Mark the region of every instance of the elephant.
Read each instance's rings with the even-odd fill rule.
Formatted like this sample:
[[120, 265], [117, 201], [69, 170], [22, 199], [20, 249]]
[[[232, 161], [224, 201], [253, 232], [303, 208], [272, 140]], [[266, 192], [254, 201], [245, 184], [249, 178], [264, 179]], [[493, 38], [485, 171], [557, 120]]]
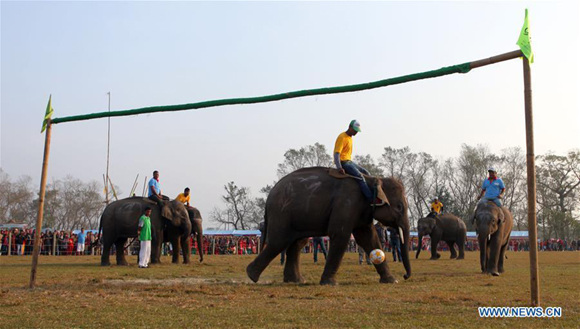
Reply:
[[480, 252], [480, 261], [482, 273], [492, 274], [494, 276], [498, 276], [505, 271], [503, 264], [505, 256], [505, 252], [508, 246], [510, 236], [513, 226], [513, 217], [510, 211], [504, 207], [498, 207], [494, 202], [481, 202], [477, 205], [474, 218], [475, 218], [476, 230], [478, 237]]
[[[184, 244], [188, 246], [189, 241], [184, 242], [183, 238], [187, 239], [190, 234], [184, 235], [184, 228], [167, 225], [164, 236], [164, 242], [170, 242], [173, 247], [172, 263], [178, 263], [179, 259], [179, 246]], [[194, 207], [186, 207], [191, 226], [191, 232], [196, 239], [198, 247], [197, 249], [199, 254], [200, 262], [203, 262], [203, 237], [202, 218], [199, 210]], [[184, 254], [184, 263], [190, 263], [190, 250]]]
[[[435, 260], [440, 258], [440, 254], [437, 251], [437, 246], [440, 241], [445, 241], [449, 247], [451, 254], [450, 258], [452, 259], [456, 258], [459, 260], [464, 258], [464, 247], [466, 239], [466, 233], [467, 231], [465, 223], [459, 218], [452, 214], [445, 214], [441, 215], [436, 215], [433, 217], [427, 217], [419, 219], [417, 225], [419, 246], [417, 247], [416, 258], [418, 258], [421, 250], [421, 244], [423, 236], [429, 235], [431, 239], [431, 258], [429, 259]], [[457, 245], [459, 256], [457, 254], [454, 245]]]
[[188, 238], [191, 231], [191, 225], [186, 208], [183, 204], [175, 200], [171, 201], [165, 201], [165, 206], [160, 210], [156, 203], [146, 198], [138, 197], [130, 197], [113, 202], [106, 207], [101, 217], [99, 231], [102, 231], [102, 238], [103, 250], [101, 260], [101, 265], [106, 266], [110, 265], [109, 257], [111, 245], [115, 244], [116, 248], [116, 257], [117, 265], [128, 265], [124, 253], [124, 246], [128, 238], [135, 238], [137, 235], [138, 221], [143, 212], [146, 207], [150, 207], [152, 211], [150, 216], [152, 229], [151, 258], [151, 263], [160, 263], [161, 246], [164, 235], [164, 230], [166, 226], [172, 226], [180, 228], [182, 232], [186, 233], [181, 240], [181, 245], [183, 249], [183, 254], [189, 256]]
[[[330, 244], [327, 260], [321, 277], [320, 284], [336, 285], [336, 275], [352, 234], [357, 242], [368, 254], [375, 249], [382, 248], [373, 224], [373, 218], [385, 225], [398, 228], [402, 237], [403, 261], [406, 272], [403, 277], [407, 279], [412, 275], [408, 252], [410, 229], [408, 215], [408, 206], [404, 187], [400, 181], [392, 178], [380, 178], [381, 186], [390, 204], [373, 208], [364, 197], [357, 182], [352, 178], [336, 178], [329, 175], [329, 168], [319, 167], [311, 167], [297, 170], [280, 179], [268, 195], [265, 210], [265, 247], [246, 268], [247, 275], [253, 282], [257, 282], [262, 272], [277, 255], [286, 250], [286, 262], [283, 273], [284, 282], [303, 283], [305, 278], [300, 274], [299, 263], [300, 252], [311, 236], [329, 236]], [[386, 262], [374, 265], [382, 283], [394, 283], [398, 281], [391, 275]]]

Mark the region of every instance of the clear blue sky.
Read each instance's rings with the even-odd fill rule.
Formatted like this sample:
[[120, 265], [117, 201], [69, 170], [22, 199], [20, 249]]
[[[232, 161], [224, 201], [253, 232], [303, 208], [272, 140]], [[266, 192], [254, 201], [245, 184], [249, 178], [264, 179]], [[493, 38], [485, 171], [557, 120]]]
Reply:
[[[580, 68], [578, 62], [580, 9], [578, 1], [442, 2], [274, 2], [1, 2], [1, 138], [0, 167], [13, 177], [28, 175], [39, 182], [44, 136], [39, 133], [48, 96], [52, 94], [56, 117], [104, 111], [107, 107], [107, 91], [112, 93], [112, 110], [186, 103], [223, 98], [257, 96], [296, 90], [367, 82], [477, 60], [517, 49], [516, 43], [524, 16], [524, 9], [528, 7], [536, 61], [532, 67], [536, 155], [551, 150], [561, 154], [580, 146]], [[250, 188], [256, 197], [260, 188], [276, 179], [276, 168], [286, 150], [319, 142], [331, 149], [336, 137], [354, 117], [361, 122], [363, 132], [355, 137], [355, 154], [380, 156], [384, 147], [410, 147], [415, 152], [424, 151], [440, 157], [457, 157], [462, 143], [488, 145], [494, 153], [511, 146], [525, 147], [522, 60], [514, 60], [460, 74], [363, 92], [295, 99], [257, 105], [230, 106], [193, 111], [112, 118], [110, 177], [127, 195], [136, 175], [140, 174], [139, 193], [145, 176], [158, 168], [164, 193], [173, 197], [186, 186], [192, 187], [193, 201], [207, 217], [214, 206], [221, 206], [222, 187], [228, 180]], [[70, 175], [83, 179], [102, 181], [106, 163], [106, 119], [54, 125], [48, 177], [58, 179]]]

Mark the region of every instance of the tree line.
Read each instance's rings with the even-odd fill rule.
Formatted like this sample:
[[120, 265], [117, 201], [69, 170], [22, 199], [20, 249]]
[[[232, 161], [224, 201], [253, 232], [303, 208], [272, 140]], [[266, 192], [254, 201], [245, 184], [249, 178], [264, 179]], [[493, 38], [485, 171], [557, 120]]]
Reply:
[[[67, 175], [64, 179], [51, 181], [46, 187], [43, 227], [58, 230], [70, 230], [82, 228], [98, 228], [100, 217], [105, 205], [105, 201], [102, 184], [93, 181], [88, 183]], [[33, 228], [36, 222], [38, 209], [38, 192], [32, 187], [32, 178], [25, 176], [13, 179], [0, 168], [0, 223], [6, 223], [11, 222], [27, 224]]]
[[[352, 160], [366, 168], [373, 176], [394, 177], [402, 181], [406, 189], [411, 226], [415, 227], [418, 219], [427, 215], [432, 201], [436, 195], [445, 206], [444, 211], [455, 214], [464, 220], [469, 230], [474, 230], [471, 221], [483, 180], [486, 179], [488, 167], [494, 167], [506, 185], [506, 190], [503, 201], [514, 215], [514, 230], [527, 230], [527, 187], [526, 158], [521, 148], [517, 147], [503, 149], [497, 154], [490, 151], [488, 147], [482, 145], [472, 146], [463, 144], [458, 157], [441, 159], [425, 152], [412, 152], [409, 147], [398, 148], [386, 147], [378, 159], [370, 155], [356, 155]], [[580, 199], [578, 195], [580, 188], [580, 150], [574, 150], [565, 155], [548, 154], [536, 156], [537, 210], [540, 237], [565, 239], [578, 238], [580, 234]], [[268, 193], [275, 183], [261, 188], [259, 197], [252, 196], [249, 188], [237, 186], [233, 181], [224, 185], [223, 208], [214, 208], [210, 217], [224, 228], [239, 229], [257, 228], [259, 222], [263, 220], [263, 211]], [[283, 161], [277, 165], [277, 175], [279, 179], [297, 169], [313, 166], [333, 167], [332, 157], [324, 145], [317, 143], [296, 149], [290, 149], [285, 152]]]
[[[473, 230], [471, 220], [481, 186], [489, 167], [493, 165], [507, 186], [503, 203], [514, 215], [514, 230], [527, 230], [527, 191], [525, 155], [520, 148], [507, 148], [494, 155], [485, 145], [472, 146], [463, 144], [457, 157], [441, 159], [425, 152], [412, 152], [409, 147], [397, 148], [385, 147], [379, 158], [368, 155], [356, 155], [353, 160], [368, 170], [374, 176], [390, 176], [400, 179], [406, 188], [411, 226], [415, 226], [418, 219], [427, 215], [431, 201], [436, 196], [445, 204], [445, 212], [453, 213], [464, 220], [469, 230]], [[580, 237], [580, 150], [573, 150], [564, 155], [549, 154], [536, 156], [537, 202], [537, 213], [539, 237], [567, 239]], [[44, 227], [60, 230], [69, 230], [81, 227], [97, 228], [105, 203], [102, 184], [95, 181], [87, 182], [68, 176], [63, 179], [50, 182], [46, 187]], [[236, 229], [256, 229], [263, 218], [267, 195], [276, 182], [263, 186], [255, 197], [248, 187], [239, 186], [232, 181], [225, 184], [221, 207], [215, 207], [210, 213], [210, 218], [223, 228]], [[0, 224], [11, 220], [33, 226], [36, 220], [38, 205], [38, 196], [30, 177], [24, 176], [13, 179], [0, 168]], [[329, 167], [333, 166], [331, 154], [324, 145], [316, 143], [296, 149], [289, 149], [284, 153], [282, 162], [277, 165], [276, 171], [278, 179], [300, 168], [315, 166]]]

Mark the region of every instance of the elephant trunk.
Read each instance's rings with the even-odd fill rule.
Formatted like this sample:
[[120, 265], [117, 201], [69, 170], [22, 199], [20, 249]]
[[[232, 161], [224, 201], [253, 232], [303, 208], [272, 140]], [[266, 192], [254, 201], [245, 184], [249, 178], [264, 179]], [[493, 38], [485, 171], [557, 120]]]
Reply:
[[409, 257], [409, 246], [411, 245], [410, 234], [410, 229], [408, 223], [405, 228], [402, 229], [403, 233], [402, 238], [402, 243], [401, 254], [403, 262], [403, 263], [406, 273], [404, 277], [405, 280], [409, 278], [411, 275], [411, 267]]
[[485, 272], [487, 264], [486, 265], [487, 255], [488, 234], [480, 234], [478, 238], [479, 243], [480, 255], [480, 264], [482, 272]]
[[423, 235], [420, 233], [419, 232], [418, 239], [418, 246], [416, 254], [416, 259], [418, 258], [422, 248], [422, 243]]

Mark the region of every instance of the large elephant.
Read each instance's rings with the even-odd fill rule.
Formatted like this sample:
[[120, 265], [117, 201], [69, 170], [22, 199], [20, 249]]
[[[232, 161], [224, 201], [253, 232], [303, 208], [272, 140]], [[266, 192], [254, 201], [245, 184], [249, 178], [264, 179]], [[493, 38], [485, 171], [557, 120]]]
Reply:
[[[165, 232], [164, 242], [171, 242], [174, 251], [172, 255], [172, 263], [178, 263], [180, 246], [189, 246], [189, 242], [188, 240], [189, 234], [185, 234], [183, 227], [178, 227], [171, 225], [167, 225]], [[198, 248], [197, 248], [200, 259], [200, 262], [203, 262], [203, 237], [202, 218], [199, 210], [194, 207], [186, 207], [191, 226], [191, 232], [196, 239]], [[190, 251], [183, 253], [184, 263], [187, 264], [190, 262]]]
[[[410, 278], [411, 270], [408, 253], [409, 233], [408, 207], [403, 185], [397, 180], [390, 178], [381, 179], [381, 186], [391, 204], [373, 208], [365, 199], [356, 181], [352, 178], [340, 179], [329, 176], [329, 168], [313, 167], [298, 170], [284, 177], [273, 187], [267, 198], [265, 213], [265, 246], [261, 253], [248, 265], [246, 271], [252, 281], [257, 282], [262, 272], [276, 256], [286, 249], [286, 262], [284, 270], [284, 282], [305, 282], [299, 270], [299, 258], [301, 250], [311, 236], [330, 236], [330, 246], [327, 259], [320, 284], [336, 284], [336, 274], [351, 237], [351, 233], [367, 254], [374, 249], [382, 249], [373, 224], [373, 217], [384, 225], [399, 228], [402, 233], [402, 247], [403, 261], [406, 272], [404, 279]], [[380, 277], [380, 283], [392, 283], [397, 281], [390, 273], [387, 263], [383, 263], [374, 266]]]
[[[431, 260], [439, 259], [440, 255], [437, 251], [437, 246], [440, 241], [445, 241], [449, 247], [451, 254], [451, 258], [464, 259], [464, 247], [466, 239], [466, 233], [467, 231], [465, 223], [459, 218], [451, 214], [445, 214], [432, 217], [427, 217], [419, 219], [417, 225], [419, 246], [417, 247], [416, 258], [418, 258], [421, 250], [422, 237], [429, 234], [431, 241]], [[457, 245], [459, 253], [459, 258], [457, 255], [454, 245]]]
[[189, 250], [187, 240], [191, 231], [191, 225], [186, 208], [183, 204], [177, 201], [167, 201], [161, 211], [156, 203], [146, 198], [138, 197], [131, 197], [113, 202], [106, 207], [102, 215], [99, 230], [102, 230], [102, 238], [103, 250], [101, 260], [101, 265], [106, 266], [110, 265], [109, 257], [111, 245], [115, 244], [116, 248], [116, 257], [117, 265], [128, 265], [124, 253], [124, 246], [128, 238], [135, 238], [137, 235], [138, 221], [147, 206], [153, 209], [150, 216], [152, 225], [151, 263], [160, 263], [161, 246], [164, 235], [164, 229], [168, 226], [178, 227], [184, 232], [186, 232], [182, 245], [184, 255], [189, 254]]
[[506, 207], [499, 207], [492, 202], [482, 202], [477, 205], [475, 213], [476, 230], [478, 237], [480, 252], [480, 261], [482, 273], [486, 273], [498, 276], [504, 272], [503, 264], [513, 224], [513, 218], [511, 213]]

